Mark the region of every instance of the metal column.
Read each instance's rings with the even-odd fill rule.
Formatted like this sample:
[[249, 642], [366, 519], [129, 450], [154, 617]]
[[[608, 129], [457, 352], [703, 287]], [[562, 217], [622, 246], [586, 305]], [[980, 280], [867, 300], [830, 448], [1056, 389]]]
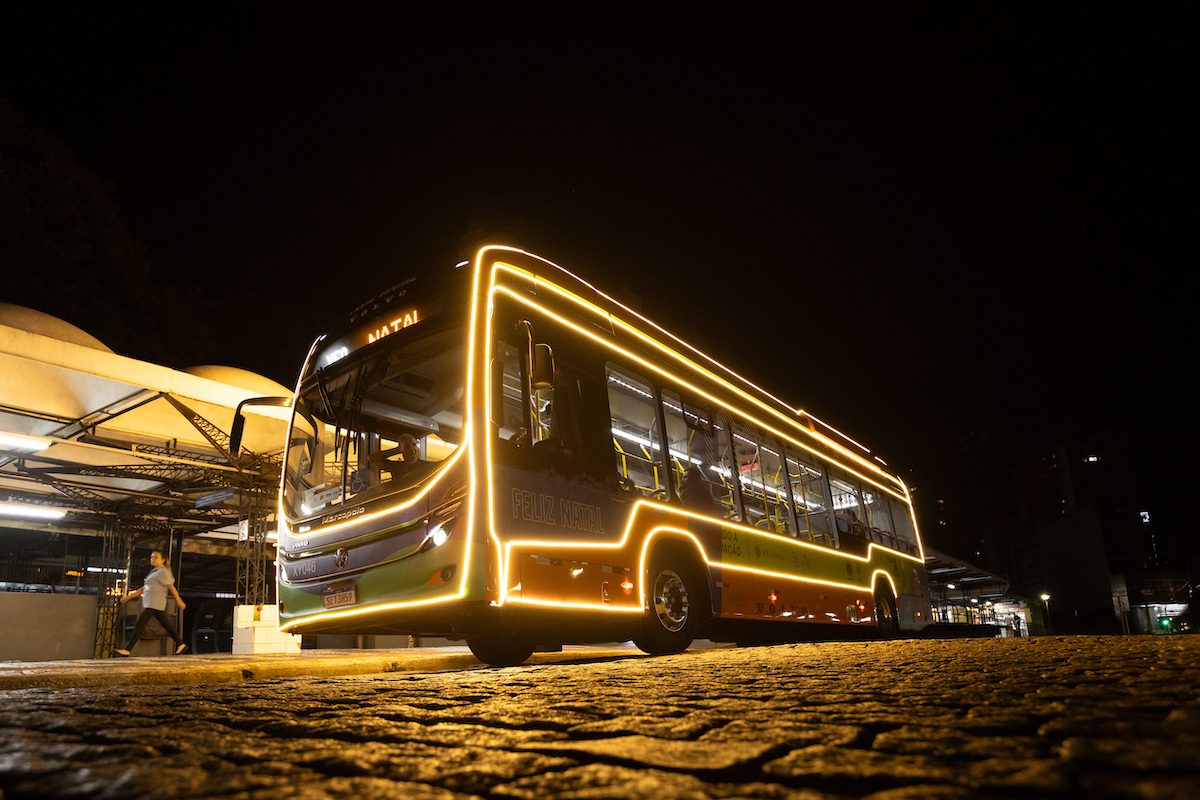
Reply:
[[123, 645], [122, 641], [124, 609], [120, 599], [128, 590], [131, 550], [131, 537], [115, 522], [107, 522], [104, 531], [104, 542], [97, 596], [97, 622], [94, 654], [95, 658], [112, 658], [117, 648]]

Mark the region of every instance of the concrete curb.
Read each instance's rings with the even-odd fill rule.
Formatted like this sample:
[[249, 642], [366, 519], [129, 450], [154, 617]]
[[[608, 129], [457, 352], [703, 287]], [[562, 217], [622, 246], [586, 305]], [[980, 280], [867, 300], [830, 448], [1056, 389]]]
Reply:
[[[39, 688], [87, 688], [136, 685], [189, 685], [236, 683], [255, 680], [307, 677], [370, 675], [404, 672], [431, 672], [486, 667], [474, 657], [466, 647], [449, 647], [361, 651], [311, 650], [289, 655], [236, 655], [224, 654], [172, 656], [149, 658], [92, 659], [43, 662], [0, 662], [0, 691]], [[539, 664], [642, 656], [641, 652], [631, 647], [570, 647], [559, 653], [535, 653], [526, 664]]]

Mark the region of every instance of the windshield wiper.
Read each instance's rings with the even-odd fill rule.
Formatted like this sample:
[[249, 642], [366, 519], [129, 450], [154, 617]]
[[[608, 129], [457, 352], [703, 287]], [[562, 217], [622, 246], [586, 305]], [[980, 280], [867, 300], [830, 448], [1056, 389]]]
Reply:
[[325, 382], [324, 368], [318, 367], [316, 370], [317, 384], [318, 392], [322, 402], [326, 417], [332, 421], [335, 417], [335, 412], [329, 392]]

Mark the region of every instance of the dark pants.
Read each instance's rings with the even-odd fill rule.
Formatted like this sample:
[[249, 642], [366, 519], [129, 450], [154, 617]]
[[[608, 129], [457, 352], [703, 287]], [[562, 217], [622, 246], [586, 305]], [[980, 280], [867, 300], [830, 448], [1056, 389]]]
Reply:
[[177, 646], [184, 643], [166, 612], [162, 610], [145, 608], [140, 614], [131, 638], [125, 649], [132, 650], [140, 638], [146, 626], [151, 618], [156, 618]]

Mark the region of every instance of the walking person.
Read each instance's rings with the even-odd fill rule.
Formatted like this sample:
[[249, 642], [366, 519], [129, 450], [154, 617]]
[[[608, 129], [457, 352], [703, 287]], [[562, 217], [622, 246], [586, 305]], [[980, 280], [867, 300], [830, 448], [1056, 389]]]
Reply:
[[175, 655], [181, 655], [189, 648], [176, 631], [173, 623], [165, 612], [168, 588], [181, 611], [186, 608], [174, 584], [174, 578], [160, 551], [153, 551], [150, 557], [150, 562], [153, 568], [146, 577], [142, 588], [128, 593], [121, 598], [122, 604], [141, 596], [143, 609], [138, 619], [130, 640], [125, 649], [115, 650], [119, 655], [127, 657], [140, 638], [147, 624], [152, 617], [157, 619], [167, 633], [177, 645]]

